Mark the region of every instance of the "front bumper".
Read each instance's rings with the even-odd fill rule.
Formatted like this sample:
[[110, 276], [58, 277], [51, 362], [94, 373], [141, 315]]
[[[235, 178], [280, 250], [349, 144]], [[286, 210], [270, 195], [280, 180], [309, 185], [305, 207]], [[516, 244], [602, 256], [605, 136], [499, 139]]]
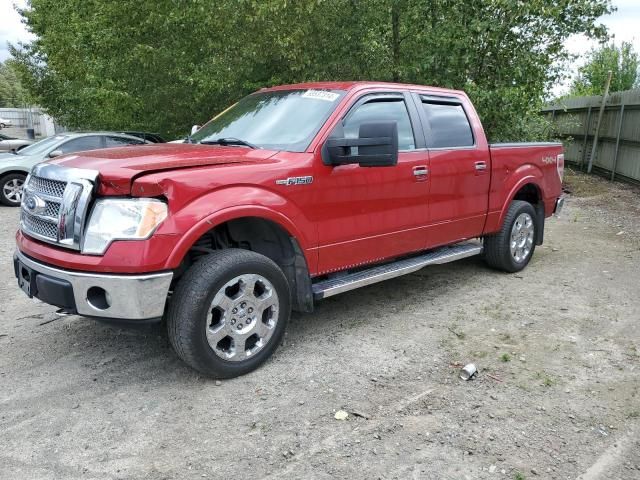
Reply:
[[19, 285], [31, 297], [35, 297], [45, 302], [62, 308], [66, 311], [85, 316], [127, 320], [147, 320], [162, 317], [173, 274], [168, 272], [138, 275], [123, 275], [88, 273], [57, 269], [35, 261], [16, 250], [14, 254], [14, 266]]

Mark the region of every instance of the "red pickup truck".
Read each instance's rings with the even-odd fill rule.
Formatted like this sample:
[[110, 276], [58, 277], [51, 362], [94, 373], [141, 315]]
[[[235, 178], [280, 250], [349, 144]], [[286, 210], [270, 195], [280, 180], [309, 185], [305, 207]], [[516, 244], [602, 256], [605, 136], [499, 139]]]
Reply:
[[292, 309], [309, 313], [317, 300], [352, 289], [472, 255], [482, 255], [489, 266], [509, 272], [524, 269], [543, 237], [545, 219], [562, 208], [563, 146], [555, 143], [488, 144], [475, 108], [463, 92], [413, 85], [360, 82], [330, 82], [279, 86], [258, 91], [223, 111], [183, 143], [106, 149], [63, 156], [34, 167], [25, 184], [14, 264], [19, 286], [27, 293], [68, 313], [137, 323], [166, 319], [169, 338], [178, 355], [193, 368], [214, 377], [233, 377], [250, 371], [266, 360], [280, 343]]

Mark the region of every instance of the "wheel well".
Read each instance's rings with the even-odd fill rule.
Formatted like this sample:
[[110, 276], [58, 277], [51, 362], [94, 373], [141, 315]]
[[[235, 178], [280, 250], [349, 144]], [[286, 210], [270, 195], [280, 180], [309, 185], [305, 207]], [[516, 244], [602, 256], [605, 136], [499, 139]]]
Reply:
[[534, 208], [536, 212], [536, 245], [542, 245], [544, 237], [545, 215], [544, 206], [541, 193], [539, 189], [535, 184], [529, 183], [520, 188], [512, 200], [521, 200], [530, 203]]
[[514, 197], [514, 200], [521, 200], [526, 201], [531, 204], [535, 206], [541, 202], [541, 196], [539, 191], [537, 187], [533, 184], [529, 183], [520, 188]]
[[26, 177], [28, 174], [29, 173], [24, 171], [18, 170], [12, 170], [10, 171], [6, 171], [0, 174], [0, 180], [9, 175], [14, 174], [18, 174], [22, 175]]
[[249, 250], [259, 253], [273, 260], [283, 271], [290, 285], [292, 296], [292, 305], [295, 310], [309, 312], [313, 310], [313, 299], [311, 287], [311, 282], [305, 257], [296, 239], [291, 236], [284, 228], [272, 221], [256, 217], [246, 217], [228, 221], [216, 226], [204, 234], [195, 242], [187, 253], [176, 275], [177, 279], [200, 257], [213, 251], [229, 248], [237, 248]]

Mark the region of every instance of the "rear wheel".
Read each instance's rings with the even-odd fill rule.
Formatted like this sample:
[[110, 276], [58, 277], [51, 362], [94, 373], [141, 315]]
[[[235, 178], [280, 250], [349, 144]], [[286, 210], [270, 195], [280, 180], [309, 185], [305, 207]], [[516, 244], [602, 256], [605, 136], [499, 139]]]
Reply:
[[179, 281], [172, 297], [168, 312], [167, 323], [169, 338], [176, 352], [188, 365], [205, 374], [217, 378], [231, 378], [250, 372], [267, 360], [281, 342], [290, 314], [291, 303], [289, 286], [281, 269], [270, 259], [254, 252], [235, 249], [228, 249], [212, 253], [197, 261]]
[[508, 272], [516, 272], [522, 270], [529, 262], [535, 250], [536, 242], [536, 211], [530, 203], [514, 199], [510, 206], [500, 231], [493, 235], [485, 237], [483, 257], [489, 266]]
[[26, 175], [17, 173], [13, 173], [5, 176], [0, 179], [0, 203], [9, 206], [19, 206], [22, 199], [23, 188]]

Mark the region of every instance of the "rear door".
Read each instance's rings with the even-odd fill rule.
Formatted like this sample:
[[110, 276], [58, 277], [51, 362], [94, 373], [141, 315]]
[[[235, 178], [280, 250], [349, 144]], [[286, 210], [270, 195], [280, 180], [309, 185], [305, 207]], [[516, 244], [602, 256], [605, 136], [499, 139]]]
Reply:
[[414, 98], [423, 124], [430, 161], [429, 174], [430, 180], [428, 246], [432, 247], [478, 236], [482, 233], [487, 213], [490, 182], [490, 159], [488, 147], [484, 138], [475, 138], [470, 120], [472, 112], [468, 112], [461, 98], [415, 94]]
[[324, 207], [317, 210], [317, 219], [319, 239], [319, 272], [323, 273], [355, 267], [426, 248], [426, 227], [428, 219], [428, 157], [416, 108], [409, 94], [398, 92], [378, 92], [365, 94], [356, 99], [342, 119], [345, 137], [356, 138], [361, 124], [370, 122], [395, 120], [398, 124], [399, 142], [398, 164], [394, 166], [365, 168], [356, 164], [337, 166], [325, 166], [318, 157], [315, 183], [322, 197], [319, 201]]

